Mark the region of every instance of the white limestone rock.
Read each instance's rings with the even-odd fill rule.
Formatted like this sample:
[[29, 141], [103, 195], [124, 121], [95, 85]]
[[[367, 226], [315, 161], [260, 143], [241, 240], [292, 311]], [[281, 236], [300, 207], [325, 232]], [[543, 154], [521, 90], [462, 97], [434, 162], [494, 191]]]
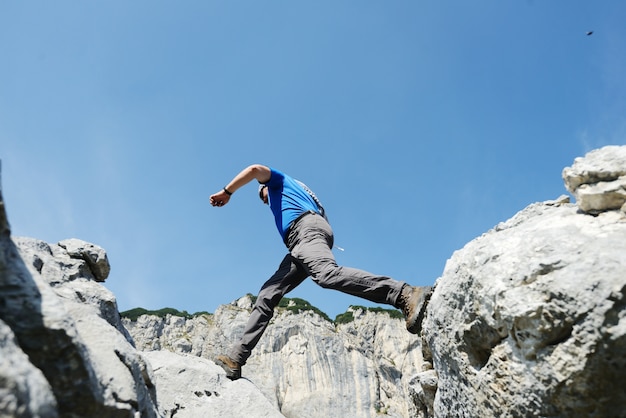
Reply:
[[[57, 416], [158, 417], [149, 365], [144, 362], [132, 345], [130, 338], [121, 324], [113, 294], [97, 282], [91, 268], [83, 257], [72, 256], [60, 245], [50, 245], [36, 239], [18, 238], [14, 241], [6, 234], [0, 241], [0, 319], [10, 327], [32, 367], [39, 370], [54, 395], [50, 403], [41, 405], [50, 411], [42, 416]], [[1, 347], [0, 357], [4, 357], [11, 349]], [[20, 375], [17, 367], [13, 373]]]
[[571, 204], [534, 204], [453, 254], [436, 286], [424, 325], [425, 357], [431, 356], [438, 383], [433, 403], [421, 402], [424, 416], [612, 416], [626, 408], [626, 396], [621, 381], [626, 370], [626, 249], [626, 215], [620, 211], [603, 212], [596, 216], [584, 214]]
[[[0, 281], [0, 290], [11, 298], [2, 300], [0, 314], [11, 323], [10, 327], [0, 322], [0, 416], [30, 417], [81, 416], [150, 418], [162, 416], [195, 417], [217, 416], [226, 417], [283, 417], [250, 381], [230, 382], [220, 368], [206, 359], [163, 352], [155, 352], [144, 355], [137, 351], [130, 336], [121, 323], [114, 295], [97, 282], [91, 266], [84, 256], [76, 256], [85, 249], [97, 247], [78, 240], [64, 241], [64, 245], [55, 245], [28, 238], [16, 238], [6, 243], [13, 250], [11, 263], [0, 257], [0, 264], [12, 266], [18, 274], [4, 275]], [[183, 334], [185, 322], [182, 318], [170, 316], [171, 327], [160, 327], [147, 316], [145, 338], [149, 340], [161, 331], [168, 347], [181, 352], [190, 351], [191, 344]], [[20, 334], [22, 344], [27, 346], [27, 357], [15, 343], [13, 328]], [[34, 312], [22, 309], [20, 318], [15, 314], [20, 306], [34, 306]], [[98, 259], [107, 259], [98, 250]], [[159, 370], [153, 373], [152, 360]]]
[[156, 379], [157, 396], [159, 400], [159, 407], [162, 416], [181, 418], [205, 418], [209, 416], [224, 418], [254, 417], [263, 418], [285, 418], [282, 414], [272, 405], [250, 381], [246, 379], [231, 381], [226, 377], [225, 372], [211, 361], [195, 356], [173, 353], [169, 351], [151, 351], [142, 354], [152, 365]]
[[44, 417], [53, 418], [58, 416], [56, 400], [49, 384], [42, 372], [31, 363], [28, 357], [20, 348], [10, 327], [0, 320], [0, 417]]
[[608, 146], [591, 151], [583, 157], [577, 158], [571, 167], [566, 167], [562, 174], [566, 187], [577, 199], [577, 203], [581, 210], [591, 213], [598, 213], [603, 211], [621, 209], [626, 212], [626, 146]]
[[94, 277], [97, 282], [104, 282], [110, 273], [110, 266], [107, 255], [104, 249], [96, 245], [77, 239], [69, 239], [58, 242], [58, 246], [66, 250], [68, 256], [75, 259], [84, 260], [91, 271]]
[[[404, 320], [390, 318], [387, 313], [374, 313], [355, 308], [351, 310], [354, 321], [336, 326], [312, 311], [307, 311], [296, 314], [279, 309], [257, 347], [243, 369], [243, 376], [253, 382], [281, 413], [288, 417], [324, 417], [328, 416], [377, 417], [383, 414], [389, 417], [407, 417], [417, 412], [409, 395], [411, 378], [421, 369], [421, 351], [418, 337], [406, 332]], [[220, 306], [213, 315], [205, 315], [191, 319], [168, 316], [163, 319], [148, 315], [141, 316], [135, 321], [124, 320], [125, 325], [134, 339], [137, 347], [144, 350], [168, 350], [179, 353], [188, 353], [210, 359], [225, 352], [240, 336], [247, 321], [252, 305], [246, 296], [230, 304]]]

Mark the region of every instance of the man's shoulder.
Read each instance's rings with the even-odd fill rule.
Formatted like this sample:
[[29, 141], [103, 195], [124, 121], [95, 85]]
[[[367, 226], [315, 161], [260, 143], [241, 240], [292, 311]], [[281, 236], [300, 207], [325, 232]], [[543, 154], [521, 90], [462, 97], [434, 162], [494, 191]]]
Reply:
[[270, 178], [268, 182], [266, 184], [271, 187], [272, 186], [280, 185], [280, 184], [284, 183], [285, 179], [290, 177], [281, 171], [272, 167], [270, 167]]

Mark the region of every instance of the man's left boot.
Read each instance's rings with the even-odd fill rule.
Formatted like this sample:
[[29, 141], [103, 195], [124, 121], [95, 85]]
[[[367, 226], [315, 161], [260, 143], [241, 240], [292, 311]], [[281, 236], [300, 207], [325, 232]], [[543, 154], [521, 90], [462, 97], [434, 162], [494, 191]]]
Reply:
[[402, 289], [395, 306], [402, 311], [406, 319], [406, 327], [409, 332], [415, 334], [421, 334], [422, 323], [428, 302], [432, 296], [433, 288], [432, 286], [428, 286], [416, 287], [405, 284]]
[[215, 363], [221, 367], [226, 373], [227, 378], [231, 380], [238, 380], [241, 376], [241, 365], [229, 357], [225, 355], [220, 355], [215, 359]]

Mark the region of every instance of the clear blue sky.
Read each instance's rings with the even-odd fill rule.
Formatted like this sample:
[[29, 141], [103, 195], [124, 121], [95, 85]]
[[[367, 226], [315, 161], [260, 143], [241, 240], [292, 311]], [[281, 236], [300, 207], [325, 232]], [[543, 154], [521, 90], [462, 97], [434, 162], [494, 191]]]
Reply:
[[[433, 284], [454, 251], [533, 202], [553, 199], [565, 193], [560, 171], [588, 151], [607, 144], [626, 144], [626, 2], [619, 0], [334, 1], [18, 1], [0, 0], [0, 151], [3, 193], [14, 235], [34, 237], [53, 243], [73, 236], [106, 248], [113, 269], [105, 285], [116, 294], [120, 309], [172, 307], [190, 312], [208, 311], [258, 289], [274, 271], [285, 252], [269, 210], [258, 201], [254, 184], [241, 189], [225, 208], [211, 208], [208, 198], [244, 167], [254, 162], [274, 166], [309, 184], [326, 206], [336, 237], [338, 262], [420, 285]], [[333, 317], [362, 300], [318, 287], [310, 279], [289, 295], [306, 299]]]

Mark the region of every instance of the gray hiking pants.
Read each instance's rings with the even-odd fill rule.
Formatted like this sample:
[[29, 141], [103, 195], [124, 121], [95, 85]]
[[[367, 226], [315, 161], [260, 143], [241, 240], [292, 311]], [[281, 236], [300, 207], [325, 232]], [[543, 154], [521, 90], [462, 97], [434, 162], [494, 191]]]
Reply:
[[395, 306], [404, 283], [385, 276], [379, 276], [357, 269], [338, 266], [331, 250], [334, 242], [332, 229], [324, 218], [316, 214], [309, 214], [296, 221], [289, 231], [286, 242], [289, 251], [272, 277], [262, 286], [242, 337], [232, 348], [228, 356], [240, 364], [245, 364], [269, 323], [275, 308], [283, 296], [295, 288], [309, 276], [320, 286], [364, 298], [371, 301]]

